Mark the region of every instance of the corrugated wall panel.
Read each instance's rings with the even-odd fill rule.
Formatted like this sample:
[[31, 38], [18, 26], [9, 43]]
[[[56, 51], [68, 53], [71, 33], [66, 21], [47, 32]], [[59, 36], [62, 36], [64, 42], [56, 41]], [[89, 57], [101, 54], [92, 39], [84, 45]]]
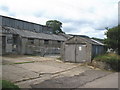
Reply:
[[13, 27], [15, 27], [15, 23], [13, 19], [11, 19], [11, 27], [15, 28]]
[[11, 19], [7, 20], [9, 21], [9, 24], [8, 24], [10, 28], [12, 25], [11, 21], [13, 21]]
[[2, 24], [4, 26], [12, 27], [13, 28], [25, 30], [34, 31], [41, 33], [51, 33], [52, 29], [48, 27], [45, 27], [45, 26], [32, 23], [24, 21], [17, 19], [19, 20], [16, 19], [2, 16], [1, 15], [2, 21], [0, 24]]
[[18, 21], [14, 20], [15, 25], [14, 28], [17, 28], [17, 22]]
[[39, 32], [38, 30], [39, 34], [42, 30], [41, 25], [39, 25]]
[[23, 22], [24, 30], [28, 29], [27, 28], [27, 23], [25, 22]]
[[10, 28], [10, 19], [7, 19], [6, 17], [7, 22], [6, 23]]
[[33, 25], [30, 23], [28, 26], [30, 31], [34, 30], [33, 29]]
[[20, 29], [24, 30], [23, 29], [23, 22], [21, 21], [19, 21], [19, 25]]
[[25, 22], [21, 22], [23, 23], [23, 30], [25, 30]]
[[43, 33], [48, 33], [48, 27], [43, 27]]
[[0, 16], [0, 25], [2, 25], [2, 16]]
[[21, 22], [19, 21], [17, 21], [18, 27], [18, 29], [22, 29], [20, 27]]
[[9, 26], [9, 19], [3, 18], [3, 22], [4, 24], [2, 25]]
[[34, 31], [34, 24], [31, 23], [31, 30]]
[[104, 53], [104, 47], [99, 45], [93, 45], [92, 48], [92, 57], [95, 57], [96, 55], [100, 55]]
[[19, 21], [17, 20], [15, 20], [15, 28], [19, 28]]
[[39, 32], [39, 25], [35, 24], [34, 23], [34, 28], [35, 32]]
[[5, 26], [5, 18], [2, 18], [2, 25]]

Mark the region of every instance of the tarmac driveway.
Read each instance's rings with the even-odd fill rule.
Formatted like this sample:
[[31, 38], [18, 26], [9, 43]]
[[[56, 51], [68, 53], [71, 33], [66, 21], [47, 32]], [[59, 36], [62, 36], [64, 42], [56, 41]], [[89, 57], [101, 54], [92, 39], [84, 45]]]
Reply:
[[56, 58], [47, 57], [31, 56], [7, 56], [2, 58], [3, 65], [2, 66], [2, 78], [6, 80], [8, 80], [15, 83], [16, 84], [20, 86], [18, 87], [25, 88], [47, 88], [45, 87], [51, 88], [60, 87], [65, 87], [69, 88], [70, 87], [74, 88], [79, 87], [85, 84], [94, 80], [105, 76], [111, 73], [112, 72], [108, 72], [99, 70], [95, 70], [83, 65], [79, 63], [66, 63], [61, 61]]
[[[59, 74], [59, 73], [64, 72], [66, 71], [80, 66], [82, 64], [67, 63], [61, 62], [63, 61], [58, 60], [55, 58], [46, 57], [42, 58], [44, 57], [34, 56], [5, 56], [7, 57], [2, 57], [2, 63], [3, 61], [2, 70], [2, 78], [6, 80], [8, 80], [17, 84], [17, 83], [21, 83], [22, 81], [22, 83], [26, 81], [29, 81], [39, 79], [39, 78], [45, 80], [43, 79], [47, 80], [46, 79]], [[27, 86], [23, 86], [26, 84], [22, 84], [24, 85], [21, 85], [21, 87], [29, 87]]]

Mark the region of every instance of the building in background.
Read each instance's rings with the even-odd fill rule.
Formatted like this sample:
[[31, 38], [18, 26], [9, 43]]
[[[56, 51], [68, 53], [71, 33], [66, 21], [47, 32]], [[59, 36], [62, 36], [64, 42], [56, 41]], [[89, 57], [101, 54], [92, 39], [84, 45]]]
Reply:
[[42, 25], [34, 23], [21, 20], [9, 17], [4, 16], [0, 16], [0, 38], [2, 42], [0, 49], [1, 49], [1, 54], [38, 54], [44, 56], [46, 54], [59, 54], [60, 52], [60, 50], [61, 44], [68, 39], [61, 35], [56, 35], [52, 33], [52, 28]]

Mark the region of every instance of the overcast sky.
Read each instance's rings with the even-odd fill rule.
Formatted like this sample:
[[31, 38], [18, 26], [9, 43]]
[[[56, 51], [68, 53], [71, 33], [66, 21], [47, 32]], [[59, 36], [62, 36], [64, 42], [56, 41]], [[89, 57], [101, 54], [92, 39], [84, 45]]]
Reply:
[[105, 27], [109, 27], [110, 28], [118, 25], [118, 1], [120, 0], [0, 0], [0, 14], [2, 15], [9, 16], [15, 18], [24, 20], [37, 23], [40, 24], [45, 25], [46, 21], [49, 20], [57, 20], [62, 22], [63, 24], [62, 30], [68, 34], [87, 35], [90, 37], [105, 38], [104, 32], [106, 31], [105, 28]]

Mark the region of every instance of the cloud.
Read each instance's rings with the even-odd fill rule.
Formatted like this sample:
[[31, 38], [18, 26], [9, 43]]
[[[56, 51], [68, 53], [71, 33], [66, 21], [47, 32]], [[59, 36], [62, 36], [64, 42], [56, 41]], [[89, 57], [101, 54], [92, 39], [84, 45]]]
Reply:
[[118, 23], [120, 26], [120, 2], [119, 0], [118, 7]]
[[6, 6], [0, 6], [0, 9], [4, 11], [9, 11], [9, 8]]
[[106, 37], [104, 35], [105, 27], [110, 27], [110, 28], [117, 25], [118, 21], [118, 0], [0, 0], [0, 13], [3, 15], [9, 16], [24, 20], [41, 24], [46, 24], [44, 23], [48, 20], [52, 20], [53, 19], [61, 21], [63, 24], [63, 28], [62, 28], [66, 33], [77, 34], [83, 35], [83, 34], [87, 35], [91, 37], [97, 37], [102, 38]]

